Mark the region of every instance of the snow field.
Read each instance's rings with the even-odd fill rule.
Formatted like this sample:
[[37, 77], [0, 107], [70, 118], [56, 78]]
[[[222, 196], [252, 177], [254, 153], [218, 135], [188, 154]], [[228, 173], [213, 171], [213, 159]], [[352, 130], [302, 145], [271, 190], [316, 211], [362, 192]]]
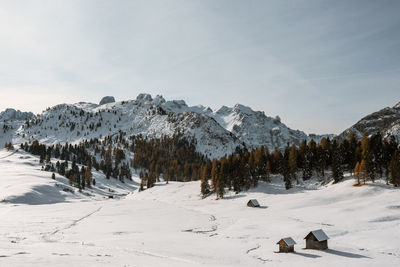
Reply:
[[[96, 174], [99, 186], [112, 188], [117, 193], [128, 195], [115, 199], [106, 199], [106, 190], [96, 188], [90, 191], [91, 196], [77, 193], [60, 192], [54, 184], [63, 182], [59, 176], [56, 181], [50, 179], [51, 173], [39, 171], [37, 159], [20, 152], [12, 153], [1, 150], [0, 155], [0, 180], [1, 194], [4, 201], [0, 203], [0, 266], [208, 266], [374, 266], [400, 266], [400, 198], [399, 189], [387, 186], [381, 181], [360, 187], [353, 187], [354, 179], [348, 178], [339, 184], [317, 185], [315, 180], [286, 191], [282, 182], [276, 176], [270, 184], [261, 183], [258, 187], [237, 195], [229, 193], [223, 200], [216, 200], [214, 195], [201, 199], [199, 182], [177, 183], [159, 183], [154, 187], [139, 193], [136, 189], [137, 181], [127, 185], [121, 185], [113, 179], [103, 181], [101, 174]], [[310, 230], [323, 229], [330, 238], [328, 242], [329, 249], [325, 251], [305, 250], [304, 238]], [[290, 235], [297, 243], [294, 253], [274, 253], [279, 249], [275, 242]], [[250, 208], [245, 205], [252, 198], [258, 199], [262, 208]], [[55, 195], [51, 205], [42, 200], [56, 189], [61, 196]], [[50, 191], [42, 191], [42, 186], [50, 186]], [[29, 194], [36, 192], [34, 198]]]

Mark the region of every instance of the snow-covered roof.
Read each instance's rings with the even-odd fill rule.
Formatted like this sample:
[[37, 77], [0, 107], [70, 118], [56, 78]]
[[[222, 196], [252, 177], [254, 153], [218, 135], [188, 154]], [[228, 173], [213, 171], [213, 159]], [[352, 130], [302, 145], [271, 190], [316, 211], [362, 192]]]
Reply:
[[329, 239], [329, 237], [324, 233], [322, 229], [318, 229], [320, 230], [315, 230], [310, 232], [306, 237], [306, 239], [308, 235], [313, 234], [315, 237], [319, 242], [324, 241]]
[[294, 245], [297, 243], [290, 237], [285, 237], [287, 238], [282, 238], [277, 244], [281, 243], [279, 242], [283, 240], [288, 246]]
[[259, 206], [259, 202], [255, 199], [250, 199], [252, 200], [249, 200], [250, 203], [251, 201], [254, 206]]

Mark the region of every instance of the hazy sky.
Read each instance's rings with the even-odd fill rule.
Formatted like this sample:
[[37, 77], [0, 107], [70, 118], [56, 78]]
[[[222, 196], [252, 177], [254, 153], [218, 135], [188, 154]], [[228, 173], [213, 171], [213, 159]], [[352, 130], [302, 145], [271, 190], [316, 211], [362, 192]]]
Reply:
[[202, 104], [214, 109], [224, 105], [230, 106], [241, 103], [272, 116], [278, 115], [289, 127], [315, 133], [339, 133], [367, 114], [400, 101], [400, 0], [358, 1], [267, 0], [253, 1], [214, 0], [106, 1], [94, 0], [0, 1], [0, 110], [10, 107], [38, 113], [47, 107], [63, 102], [72, 103], [80, 101], [97, 102], [105, 95], [114, 95], [118, 100], [135, 99], [138, 93], [162, 94], [166, 99], [183, 99], [190, 105]]

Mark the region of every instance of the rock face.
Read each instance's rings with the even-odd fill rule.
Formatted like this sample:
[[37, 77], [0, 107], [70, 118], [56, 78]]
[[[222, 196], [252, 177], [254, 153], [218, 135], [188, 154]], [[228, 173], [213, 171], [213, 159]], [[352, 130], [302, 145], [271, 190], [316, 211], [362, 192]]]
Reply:
[[0, 113], [0, 121], [4, 122], [13, 120], [18, 121], [23, 121], [28, 119], [32, 119], [34, 116], [35, 115], [31, 112], [23, 112], [19, 110], [11, 109], [13, 108], [9, 108], [4, 111]]
[[106, 96], [102, 98], [99, 104], [100, 105], [111, 103], [114, 103], [115, 102], [115, 98], [112, 96]]
[[384, 137], [394, 136], [398, 140], [400, 140], [400, 102], [398, 104], [392, 107], [387, 107], [378, 111], [368, 115], [363, 118], [355, 124], [346, 130], [338, 136], [338, 139], [341, 140], [345, 139], [350, 133], [354, 132], [358, 138], [361, 138], [364, 132], [370, 136], [374, 134], [379, 133]]
[[310, 138], [304, 132], [297, 130], [292, 130], [283, 123], [278, 116], [274, 118], [267, 116], [262, 112], [253, 110], [249, 107], [237, 104], [232, 108], [224, 106], [212, 114], [212, 117], [223, 127], [235, 136], [249, 148], [256, 148], [262, 146], [266, 146], [271, 152], [276, 147], [282, 149], [286, 147], [287, 143], [298, 145], [304, 140], [308, 140]]

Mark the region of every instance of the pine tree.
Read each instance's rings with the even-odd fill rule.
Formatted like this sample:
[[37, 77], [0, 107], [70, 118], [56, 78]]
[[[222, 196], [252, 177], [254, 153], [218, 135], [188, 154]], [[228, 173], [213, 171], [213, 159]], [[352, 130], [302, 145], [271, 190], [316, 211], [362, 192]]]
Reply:
[[289, 172], [285, 172], [284, 177], [285, 187], [287, 191], [289, 189], [292, 188], [292, 185]]
[[225, 193], [223, 177], [219, 176], [218, 176], [216, 180], [216, 192], [217, 198], [223, 198], [223, 197]]
[[329, 162], [329, 155], [330, 143], [329, 139], [323, 138], [320, 143], [317, 147], [316, 151], [317, 159], [316, 157], [317, 166], [317, 170], [321, 175], [323, 178], [325, 175], [325, 170]]
[[296, 145], [292, 145], [291, 149], [290, 147], [289, 158], [289, 174], [291, 179], [296, 179], [297, 181], [296, 171], [297, 173], [297, 150], [295, 146]]
[[363, 159], [360, 164], [359, 166], [359, 170], [360, 176], [363, 181], [363, 184], [365, 184], [368, 177], [367, 168], [366, 160]]
[[5, 143], [5, 147], [7, 150], [8, 151], [15, 149], [14, 148], [11, 142], [7, 142], [9, 143]]
[[233, 162], [232, 166], [235, 166], [234, 170], [232, 171], [233, 181], [232, 180], [233, 190], [236, 192], [234, 193], [238, 193], [242, 190], [243, 184], [243, 178], [242, 174], [244, 169], [242, 163], [242, 161], [239, 154], [233, 158]]
[[332, 171], [332, 176], [334, 180], [334, 183], [336, 183], [342, 180], [343, 178], [343, 171], [341, 163], [341, 154], [338, 147], [337, 148], [337, 143], [334, 141], [332, 145], [332, 161], [331, 165]]
[[309, 148], [307, 146], [305, 149], [303, 165], [303, 180], [307, 180], [311, 178], [312, 176], [312, 154]]
[[266, 164], [266, 180], [264, 181], [268, 182], [270, 181], [271, 167], [270, 161], [268, 160]]
[[204, 196], [210, 193], [210, 187], [208, 181], [209, 172], [209, 168], [207, 164], [206, 164], [202, 167], [201, 172], [201, 194]]
[[391, 183], [396, 187], [400, 185], [400, 158], [398, 150], [396, 150], [393, 154], [392, 158], [390, 162], [389, 172], [390, 174], [390, 183]]
[[215, 158], [212, 162], [211, 173], [211, 190], [214, 191], [216, 190], [216, 182], [218, 178], [219, 169], [218, 165], [218, 162]]
[[357, 162], [354, 169], [354, 176], [357, 182], [357, 184], [355, 185], [360, 185], [360, 164], [361, 163]]
[[85, 171], [83, 181], [85, 182], [81, 183], [84, 185], [86, 182], [86, 184], [89, 188], [91, 187], [93, 175], [91, 171], [92, 167], [91, 160], [88, 160], [86, 164], [87, 166], [86, 170]]
[[361, 146], [362, 152], [361, 151], [362, 157], [362, 161], [364, 161], [364, 163], [362, 163], [364, 183], [365, 185], [365, 180], [370, 179], [373, 181], [375, 180], [375, 174], [374, 165], [372, 159], [371, 147], [370, 140], [367, 135], [368, 134], [364, 134], [361, 142]]
[[346, 153], [346, 157], [347, 169], [351, 171], [354, 169], [356, 164], [359, 160], [356, 156], [357, 141], [356, 134], [353, 132], [351, 132], [348, 136], [348, 153]]
[[289, 160], [289, 156], [290, 152], [288, 146], [285, 150], [284, 156], [282, 162], [282, 173], [284, 178], [285, 186], [285, 187], [287, 190], [291, 188], [292, 187], [290, 171]]
[[47, 154], [46, 154], [45, 158], [45, 162], [47, 165], [50, 161], [50, 156]]
[[274, 152], [271, 158], [271, 169], [272, 173], [282, 173], [282, 164], [283, 156], [280, 150], [276, 147], [275, 146]]

